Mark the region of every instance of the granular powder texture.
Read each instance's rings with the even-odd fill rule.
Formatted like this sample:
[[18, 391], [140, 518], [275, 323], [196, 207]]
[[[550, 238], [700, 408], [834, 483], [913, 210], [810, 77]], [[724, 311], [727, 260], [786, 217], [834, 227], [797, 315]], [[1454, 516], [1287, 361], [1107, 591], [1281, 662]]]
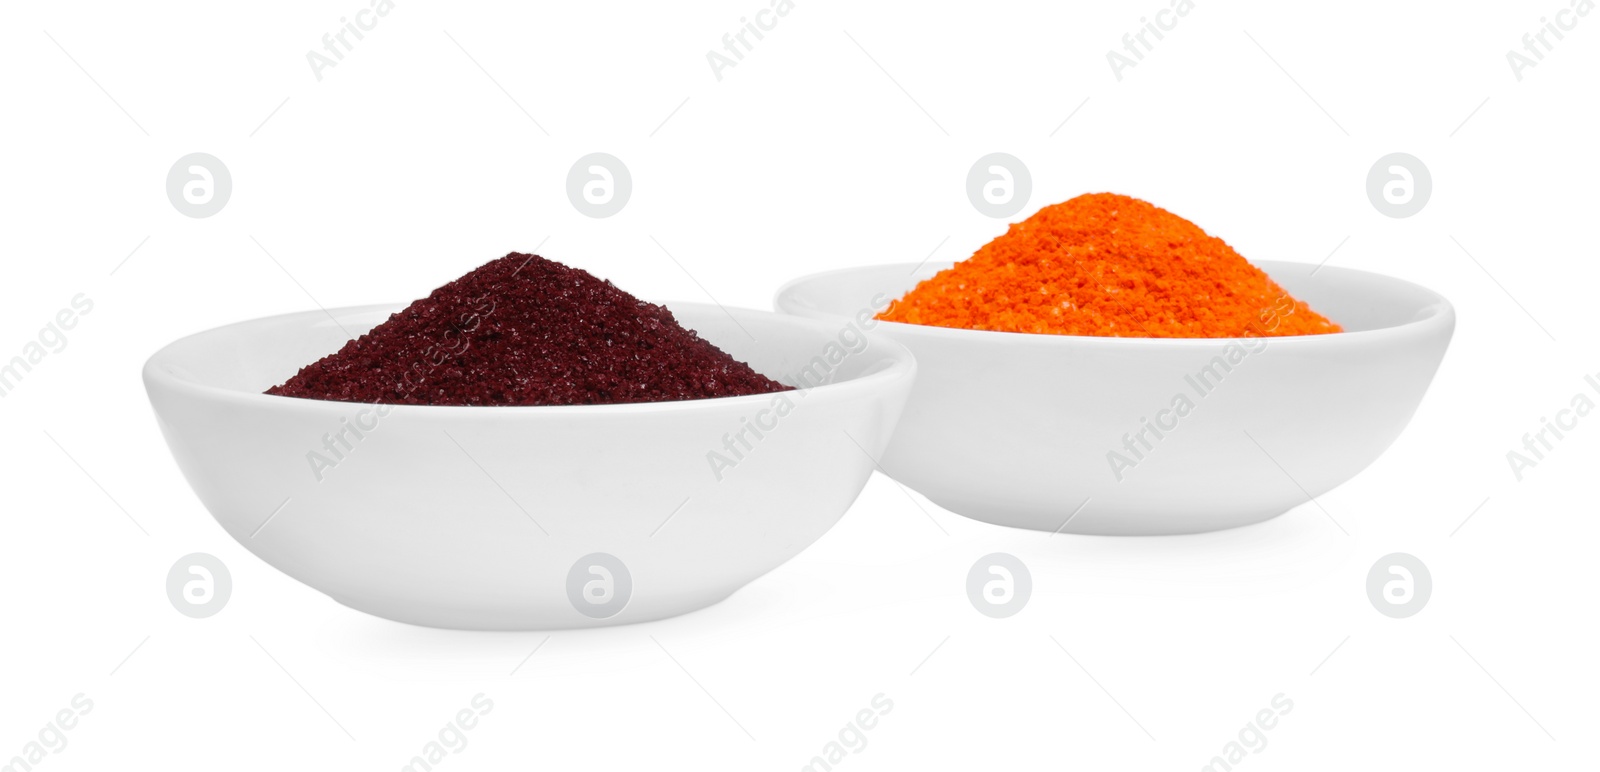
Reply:
[[979, 249], [972, 257], [922, 282], [877, 317], [888, 321], [979, 330], [1112, 337], [1217, 338], [1338, 333], [1342, 328], [1292, 297], [1220, 239], [1211, 236], [1187, 220], [1141, 200], [1117, 194], [1087, 194], [1044, 208]]
[[606, 404], [684, 400], [778, 392], [790, 388], [759, 374], [679, 324], [667, 308], [646, 303], [592, 275], [534, 255], [510, 253], [436, 290], [332, 354], [310, 365], [267, 394], [314, 399], [372, 403], [482, 406]]

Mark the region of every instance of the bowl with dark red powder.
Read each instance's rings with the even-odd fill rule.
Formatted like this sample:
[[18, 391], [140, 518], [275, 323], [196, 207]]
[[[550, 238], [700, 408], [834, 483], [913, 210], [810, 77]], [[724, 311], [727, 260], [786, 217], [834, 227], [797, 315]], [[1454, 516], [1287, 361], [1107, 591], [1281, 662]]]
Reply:
[[584, 272], [515, 252], [451, 283], [407, 307], [373, 306], [297, 313], [228, 325], [182, 339], [157, 352], [144, 367], [145, 384], [167, 443], [200, 501], [236, 540], [273, 566], [353, 608], [401, 622], [462, 629], [552, 629], [628, 623], [673, 616], [710, 605], [793, 557], [837, 522], [870, 476], [909, 393], [916, 365], [904, 347], [842, 324], [695, 303], [648, 304]]
[[[856, 267], [797, 279], [780, 290], [775, 303], [782, 312], [835, 323], [867, 311], [876, 333], [907, 346], [916, 355], [921, 373], [882, 465], [886, 473], [955, 513], [1008, 526], [1055, 532], [1126, 535], [1191, 533], [1251, 524], [1282, 514], [1343, 483], [1375, 461], [1400, 434], [1419, 405], [1448, 347], [1456, 317], [1447, 299], [1407, 281], [1340, 267], [1247, 260], [1226, 243], [1175, 214], [1127, 196], [1092, 194], [1044, 208], [958, 263]], [[1313, 506], [1309, 515], [1331, 530], [1344, 527]]]

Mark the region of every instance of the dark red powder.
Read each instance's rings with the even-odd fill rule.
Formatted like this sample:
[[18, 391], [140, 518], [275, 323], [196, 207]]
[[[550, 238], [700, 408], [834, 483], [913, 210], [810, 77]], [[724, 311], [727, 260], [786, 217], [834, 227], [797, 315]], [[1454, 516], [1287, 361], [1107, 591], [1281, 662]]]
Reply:
[[267, 394], [314, 399], [371, 403], [486, 406], [607, 404], [699, 399], [778, 392], [789, 388], [758, 373], [680, 325], [666, 308], [646, 303], [587, 272], [533, 255], [514, 253], [488, 263], [408, 306], [342, 349], [306, 367]]

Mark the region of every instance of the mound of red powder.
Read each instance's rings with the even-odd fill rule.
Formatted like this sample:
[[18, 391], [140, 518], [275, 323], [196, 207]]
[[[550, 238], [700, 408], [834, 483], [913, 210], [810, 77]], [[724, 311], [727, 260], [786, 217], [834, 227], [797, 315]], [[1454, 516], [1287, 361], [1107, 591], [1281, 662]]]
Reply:
[[586, 272], [533, 255], [513, 253], [488, 263], [415, 302], [333, 354], [301, 369], [294, 377], [265, 393], [281, 396], [366, 403], [489, 406], [607, 404], [699, 399], [777, 392], [790, 388], [763, 376], [678, 324], [668, 309], [647, 303]]

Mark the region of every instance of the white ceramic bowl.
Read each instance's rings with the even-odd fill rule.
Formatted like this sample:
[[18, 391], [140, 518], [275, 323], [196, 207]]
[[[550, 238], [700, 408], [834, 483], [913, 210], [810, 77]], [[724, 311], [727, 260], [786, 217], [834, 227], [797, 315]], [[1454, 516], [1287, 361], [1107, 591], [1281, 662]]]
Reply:
[[[837, 363], [824, 384], [800, 392], [678, 402], [600, 406], [502, 407], [391, 406], [381, 417], [372, 405], [268, 396], [260, 392], [342, 345], [347, 336], [328, 314], [311, 311], [230, 325], [179, 340], [156, 353], [144, 367], [145, 384], [166, 440], [190, 486], [227, 532], [261, 559], [345, 605], [386, 618], [429, 626], [476, 629], [550, 629], [629, 623], [672, 616], [711, 605], [793, 557], [833, 526], [854, 500], [875, 466], [856, 444], [876, 455], [885, 447], [914, 380], [915, 362], [902, 346], [876, 339]], [[837, 340], [838, 327], [774, 313], [669, 303], [680, 322], [764, 374], [786, 382]], [[384, 306], [335, 310], [330, 315], [353, 334], [362, 334], [397, 309]], [[331, 444], [343, 458], [326, 449], [324, 437], [356, 424]], [[313, 472], [312, 451], [336, 465]], [[626, 571], [596, 557], [597, 552], [617, 558]], [[732, 463], [713, 466], [713, 450]]]
[[[1237, 341], [1084, 337], [976, 331], [880, 322], [871, 331], [907, 346], [917, 357], [921, 374], [882, 464], [886, 472], [948, 510], [977, 519], [1020, 528], [1092, 534], [1166, 534], [1215, 530], [1269, 519], [1345, 482], [1375, 460], [1402, 431], [1417, 407], [1449, 345], [1455, 313], [1443, 296], [1409, 282], [1349, 269], [1264, 262], [1258, 264], [1288, 291], [1343, 326], [1346, 333]], [[881, 307], [950, 264], [877, 266], [836, 271], [797, 279], [780, 289], [775, 305], [786, 313], [838, 322]]]

